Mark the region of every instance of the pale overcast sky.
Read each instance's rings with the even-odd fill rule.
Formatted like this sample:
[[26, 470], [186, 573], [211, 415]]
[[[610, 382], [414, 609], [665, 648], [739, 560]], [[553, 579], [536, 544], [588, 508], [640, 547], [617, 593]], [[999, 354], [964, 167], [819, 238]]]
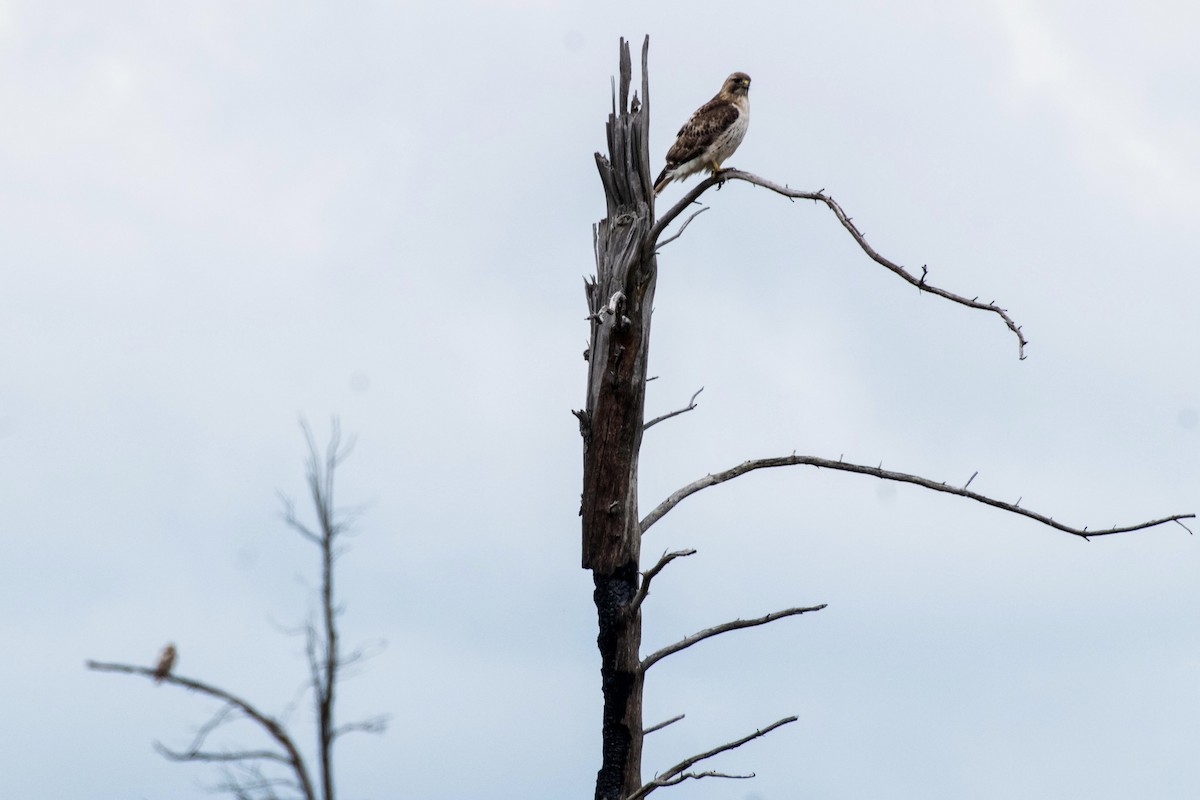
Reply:
[[[204, 799], [213, 771], [163, 762], [151, 741], [182, 747], [214, 706], [176, 688], [83, 669], [86, 658], [149, 664], [167, 639], [179, 645], [178, 673], [220, 684], [282, 714], [303, 682], [301, 643], [278, 632], [303, 618], [316, 554], [280, 523], [277, 490], [303, 501], [301, 415], [324, 437], [334, 414], [359, 445], [338, 478], [341, 501], [366, 506], [339, 572], [346, 643], [387, 643], [344, 687], [343, 720], [389, 712], [388, 733], [342, 740], [338, 780], [348, 798], [590, 797], [599, 760], [600, 682], [590, 575], [579, 568], [580, 443], [572, 410], [584, 402], [587, 327], [581, 277], [592, 272], [592, 225], [605, 211], [592, 153], [602, 147], [620, 36], [650, 39], [652, 155], [657, 168], [680, 123], [736, 69], [753, 76], [751, 131], [730, 165], [839, 199], [877, 248], [947, 289], [1007, 306], [1031, 340], [1025, 362], [999, 319], [919, 293], [864, 257], [827, 211], [735, 182], [705, 197], [710, 209], [660, 255], [648, 414], [675, 409], [702, 385], [699, 409], [648, 432], [641, 466], [644, 509], [688, 481], [750, 458], [801, 452], [915, 472], [975, 489], [1092, 528], [1200, 509], [1200, 265], [1195, 242], [1200, 215], [1200, 7], [1193, 2], [908, 2], [512, 2], [215, 3], [0, 2], [0, 642], [0, 773], [11, 797]], [[698, 800], [1003, 798], [1116, 800], [1200, 796], [1200, 542], [1176, 525], [1088, 543], [970, 501], [858, 476], [795, 469], [747, 476], [689, 499], [646, 535], [645, 554], [697, 547], [660, 577], [644, 611], [646, 652], [707, 626], [794, 605], [830, 604], [825, 611], [708, 641], [655, 666], [647, 680], [647, 722], [688, 714], [647, 741], [645, 775], [792, 713], [799, 721], [710, 765], [757, 779], [700, 782], [663, 791]], [[310, 740], [302, 708], [288, 718]]]

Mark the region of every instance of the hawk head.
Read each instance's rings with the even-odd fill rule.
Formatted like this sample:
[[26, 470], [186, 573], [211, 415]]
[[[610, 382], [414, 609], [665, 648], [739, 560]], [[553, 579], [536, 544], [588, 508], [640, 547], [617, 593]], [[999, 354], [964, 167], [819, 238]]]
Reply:
[[735, 72], [727, 78], [722, 88], [722, 94], [733, 96], [747, 96], [751, 81], [750, 76], [742, 72]]

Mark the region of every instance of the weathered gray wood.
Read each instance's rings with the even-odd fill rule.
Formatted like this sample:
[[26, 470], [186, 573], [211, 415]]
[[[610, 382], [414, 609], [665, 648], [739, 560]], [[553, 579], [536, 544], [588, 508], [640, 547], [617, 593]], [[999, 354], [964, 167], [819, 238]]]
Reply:
[[[657, 265], [652, 253], [644, 257], [646, 238], [654, 224], [647, 143], [648, 104], [641, 102], [636, 113], [624, 105], [608, 121], [609, 158], [597, 153], [596, 160], [607, 199], [608, 214], [595, 228], [596, 277], [586, 284], [591, 324], [587, 402], [580, 421], [585, 445], [583, 528], [583, 567], [606, 573], [637, 559], [638, 538], [636, 515], [628, 512], [636, 507], [636, 465], [641, 439], [650, 324]], [[628, 44], [622, 40], [621, 98], [627, 97], [630, 72]], [[635, 141], [643, 153], [632, 149]]]
[[656, 260], [646, 242], [654, 223], [652, 184], [648, 147], [648, 36], [642, 47], [642, 94], [630, 93], [632, 66], [628, 42], [621, 40], [619, 80], [614, 90], [614, 107], [607, 124], [608, 156], [596, 153], [596, 161], [606, 198], [607, 214], [594, 229], [596, 276], [585, 284], [591, 323], [586, 409], [577, 412], [583, 437], [582, 566], [593, 571], [603, 692], [602, 765], [597, 775], [596, 800], [621, 800], [641, 788], [642, 712], [642, 678], [640, 664], [641, 616], [635, 601], [638, 587], [641, 532], [637, 501], [637, 466], [643, 430], [650, 325], [656, 278]]

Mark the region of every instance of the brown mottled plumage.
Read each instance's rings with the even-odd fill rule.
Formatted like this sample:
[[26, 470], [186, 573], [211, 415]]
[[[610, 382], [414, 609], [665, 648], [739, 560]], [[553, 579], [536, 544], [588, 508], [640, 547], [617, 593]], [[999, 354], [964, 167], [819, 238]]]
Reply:
[[746, 134], [749, 120], [748, 92], [751, 80], [747, 73], [735, 72], [726, 79], [719, 93], [695, 112], [680, 130], [666, 157], [666, 165], [656, 181], [654, 190], [657, 195], [671, 180], [679, 180], [706, 169], [714, 173], [721, 169], [721, 164], [734, 153]]
[[156, 683], [160, 683], [170, 672], [175, 662], [177, 653], [173, 643], [168, 643], [163, 649], [160, 654], [154, 672], [154, 676]]

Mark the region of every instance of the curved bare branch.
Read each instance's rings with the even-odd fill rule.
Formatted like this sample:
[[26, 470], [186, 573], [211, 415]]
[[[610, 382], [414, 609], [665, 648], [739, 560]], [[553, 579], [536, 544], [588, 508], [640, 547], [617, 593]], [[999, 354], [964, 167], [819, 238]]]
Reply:
[[709, 207], [705, 206], [696, 211], [689, 216], [680, 227], [678, 231], [671, 236], [656, 243], [655, 248], [656, 250], [661, 248], [675, 240], [681, 237], [688, 226], [697, 216], [705, 211], [709, 210]]
[[927, 283], [927, 269], [923, 267], [919, 277], [876, 251], [837, 202], [823, 191], [801, 192], [738, 169], [725, 169], [703, 180], [659, 218], [647, 237], [646, 244], [647, 251], [655, 251], [660, 246], [658, 240], [668, 225], [712, 186], [724, 184], [726, 180], [741, 180], [767, 189], [792, 200], [801, 199], [822, 203], [830, 209], [860, 247], [872, 260], [891, 271], [920, 290], [934, 294], [961, 305], [997, 314], [1018, 339], [1019, 359], [1025, 359], [1025, 348], [1028, 343], [1021, 329], [1007, 311], [994, 302], [982, 303], [976, 298], [968, 298]]
[[698, 632], [679, 641], [658, 650], [643, 659], [638, 669], [643, 673], [660, 660], [708, 638], [735, 630], [762, 625], [783, 618], [821, 610], [827, 607], [826, 603], [811, 607], [797, 607], [770, 613], [761, 617], [747, 620], [733, 620]]
[[[291, 767], [306, 800], [315, 800], [315, 795], [300, 751], [280, 724], [258, 710], [248, 702], [224, 690], [199, 681], [170, 674], [160, 677], [161, 682], [170, 683], [212, 697], [234, 707], [253, 720], [273, 739], [283, 748], [287, 756], [280, 759]], [[156, 678], [155, 669], [141, 666], [101, 662], [89, 660], [86, 664], [87, 668], [96, 671], [142, 675], [149, 678]]]
[[728, 470], [707, 475], [674, 492], [641, 521], [642, 533], [687, 497], [701, 490], [727, 481], [753, 471], [766, 468], [800, 465], [812, 466], [869, 475], [882, 479], [913, 484], [936, 491], [960, 496], [1038, 521], [1043, 524], [1086, 540], [1095, 537], [1142, 530], [1175, 521], [1191, 533], [1181, 520], [1196, 518], [1194, 513], [1172, 515], [1137, 524], [1090, 531], [1085, 527], [1081, 529], [1059, 523], [1050, 517], [1021, 507], [1016, 503], [1005, 502], [966, 489], [931, 480], [920, 476], [834, 460], [811, 456], [790, 456], [749, 460]]

